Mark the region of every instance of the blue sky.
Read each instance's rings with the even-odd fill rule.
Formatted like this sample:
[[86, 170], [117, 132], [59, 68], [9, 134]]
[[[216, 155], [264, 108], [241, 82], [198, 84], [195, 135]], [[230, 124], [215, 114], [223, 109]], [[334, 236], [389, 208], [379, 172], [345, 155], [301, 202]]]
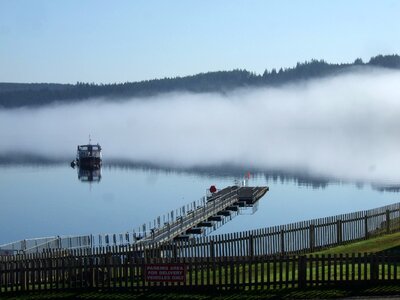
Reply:
[[359, 56], [365, 60], [377, 54], [400, 53], [400, 1], [322, 1], [235, 1], [231, 0], [197, 1], [110, 1], [0, 0], [0, 82], [49, 82], [72, 83], [78, 81], [102, 83], [119, 82], [188, 75], [202, 72], [243, 68], [260, 73], [266, 69], [294, 66], [298, 61], [309, 60], [313, 58], [324, 59], [330, 62], [350, 62]]

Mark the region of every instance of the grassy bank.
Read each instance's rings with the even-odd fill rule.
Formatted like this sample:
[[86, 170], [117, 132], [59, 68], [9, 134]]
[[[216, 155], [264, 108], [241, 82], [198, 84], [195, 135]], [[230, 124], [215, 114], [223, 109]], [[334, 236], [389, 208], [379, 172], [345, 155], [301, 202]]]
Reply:
[[390, 234], [370, 239], [352, 243], [345, 245], [335, 247], [321, 251], [316, 252], [311, 254], [335, 254], [366, 253], [387, 252], [396, 251], [400, 252], [400, 232], [396, 233]]

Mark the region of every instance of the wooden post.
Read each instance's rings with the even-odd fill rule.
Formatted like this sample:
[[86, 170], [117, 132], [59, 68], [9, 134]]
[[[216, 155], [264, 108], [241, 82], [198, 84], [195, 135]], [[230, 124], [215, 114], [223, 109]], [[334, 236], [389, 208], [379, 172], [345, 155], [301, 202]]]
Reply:
[[209, 244], [210, 250], [210, 256], [211, 258], [215, 258], [215, 251], [214, 240], [211, 240]]
[[280, 233], [280, 239], [281, 245], [280, 250], [282, 251], [280, 251], [282, 255], [285, 253], [285, 243], [284, 234], [284, 230], [282, 229]]
[[27, 286], [26, 281], [26, 275], [25, 264], [26, 264], [24, 260], [21, 260], [20, 262], [20, 266], [19, 270], [21, 273], [21, 290], [24, 291], [25, 291]]
[[[400, 231], [400, 220], [397, 220], [396, 232]], [[398, 208], [399, 213], [400, 215], [400, 208]]]
[[298, 259], [298, 286], [299, 288], [303, 288], [306, 287], [306, 272], [307, 268], [306, 263], [306, 257], [304, 256], [299, 256]]
[[254, 255], [254, 239], [252, 233], [249, 237], [248, 242], [249, 240], [249, 254], [247, 254], [251, 257], [255, 256]]
[[173, 256], [172, 256], [175, 260], [178, 256], [177, 245], [174, 241], [172, 244], [173, 248]]
[[337, 220], [337, 242], [339, 245], [342, 244], [342, 222], [339, 218], [339, 220]]
[[379, 266], [377, 262], [377, 259], [376, 254], [371, 254], [373, 255], [369, 256], [370, 266], [370, 280], [373, 284], [374, 283], [377, 281], [379, 272]]
[[315, 226], [314, 224], [310, 224], [309, 229], [309, 248], [311, 252], [314, 251], [315, 245]]
[[365, 212], [364, 221], [364, 227], [365, 235], [365, 239], [368, 239], [369, 238], [368, 227], [368, 217], [367, 212]]
[[386, 211], [386, 232], [387, 234], [390, 233], [390, 211], [388, 208]]

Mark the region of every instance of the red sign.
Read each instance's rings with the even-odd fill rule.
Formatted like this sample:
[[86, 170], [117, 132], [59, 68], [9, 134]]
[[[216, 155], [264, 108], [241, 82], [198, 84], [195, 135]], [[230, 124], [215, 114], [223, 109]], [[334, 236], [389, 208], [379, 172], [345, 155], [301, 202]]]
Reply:
[[216, 186], [214, 185], [212, 185], [209, 190], [210, 190], [211, 193], [215, 193], [217, 190]]
[[145, 281], [170, 282], [185, 282], [186, 278], [186, 266], [183, 264], [146, 264], [145, 267]]

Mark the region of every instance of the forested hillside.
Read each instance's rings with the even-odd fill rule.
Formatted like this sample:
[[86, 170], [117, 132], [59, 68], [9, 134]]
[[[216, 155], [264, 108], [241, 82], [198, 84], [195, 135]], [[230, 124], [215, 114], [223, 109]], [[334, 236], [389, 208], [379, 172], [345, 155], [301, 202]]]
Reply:
[[191, 76], [149, 80], [145, 81], [107, 84], [99, 84], [78, 82], [74, 84], [36, 83], [0, 83], [0, 107], [7, 108], [29, 106], [39, 106], [57, 102], [74, 102], [96, 97], [116, 98], [141, 97], [152, 96], [161, 93], [183, 91], [199, 93], [208, 92], [227, 92], [233, 89], [250, 86], [277, 86], [291, 82], [333, 75], [343, 72], [349, 72], [355, 68], [378, 67], [400, 69], [400, 55], [379, 55], [372, 58], [365, 64], [360, 58], [349, 64], [330, 64], [322, 60], [312, 60], [308, 62], [299, 63], [293, 68], [265, 70], [264, 74], [257, 74], [244, 70], [223, 71], [203, 73]]

